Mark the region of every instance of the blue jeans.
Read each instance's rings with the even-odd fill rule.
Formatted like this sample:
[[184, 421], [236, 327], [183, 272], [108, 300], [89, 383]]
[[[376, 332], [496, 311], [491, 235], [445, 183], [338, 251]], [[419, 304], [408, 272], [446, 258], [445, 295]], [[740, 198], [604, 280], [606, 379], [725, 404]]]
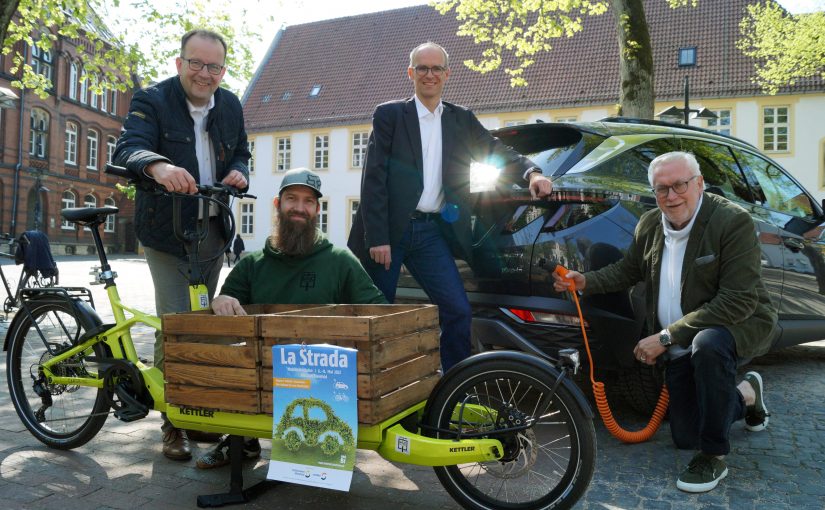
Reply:
[[442, 368], [444, 372], [470, 355], [471, 308], [461, 279], [447, 243], [443, 237], [438, 223], [434, 220], [411, 220], [399, 244], [390, 248], [392, 261], [389, 271], [382, 265], [372, 262], [368, 264], [367, 270], [377, 287], [382, 291], [389, 302], [394, 302], [402, 262], [434, 304], [438, 305], [441, 330], [440, 349]]
[[729, 431], [732, 423], [744, 418], [746, 407], [742, 396], [736, 387], [737, 356], [734, 339], [725, 327], [714, 327], [702, 331], [694, 337], [691, 352], [669, 362], [666, 367], [665, 378], [670, 397], [670, 414], [669, 418], [672, 437], [676, 446], [681, 449], [698, 449], [709, 455], [726, 455], [730, 452]]

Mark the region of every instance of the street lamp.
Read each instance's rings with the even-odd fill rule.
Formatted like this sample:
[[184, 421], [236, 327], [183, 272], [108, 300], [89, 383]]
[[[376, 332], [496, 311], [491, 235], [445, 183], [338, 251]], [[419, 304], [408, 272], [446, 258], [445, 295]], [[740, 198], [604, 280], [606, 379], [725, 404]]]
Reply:
[[689, 77], [685, 75], [684, 82], [684, 107], [680, 108], [672, 106], [656, 114], [657, 117], [672, 117], [674, 118], [683, 117], [685, 125], [689, 125], [689, 118], [711, 119], [715, 119], [719, 117], [713, 112], [703, 107], [699, 109], [690, 108], [689, 103]]

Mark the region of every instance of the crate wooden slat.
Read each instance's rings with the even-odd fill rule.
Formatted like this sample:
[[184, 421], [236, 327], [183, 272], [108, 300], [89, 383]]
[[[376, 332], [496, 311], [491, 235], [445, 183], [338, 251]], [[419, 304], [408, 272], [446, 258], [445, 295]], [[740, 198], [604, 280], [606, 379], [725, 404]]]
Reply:
[[308, 305], [245, 305], [246, 316], [216, 316], [209, 310], [164, 315], [163, 320], [164, 350], [164, 373], [166, 381], [166, 401], [173, 404], [214, 409], [224, 411], [254, 413], [260, 413], [260, 347], [258, 319], [259, 314], [300, 310]]
[[166, 399], [169, 403], [189, 407], [212, 409], [223, 411], [256, 414], [260, 413], [260, 391], [245, 391], [222, 388], [215, 388], [167, 383], [165, 387]]

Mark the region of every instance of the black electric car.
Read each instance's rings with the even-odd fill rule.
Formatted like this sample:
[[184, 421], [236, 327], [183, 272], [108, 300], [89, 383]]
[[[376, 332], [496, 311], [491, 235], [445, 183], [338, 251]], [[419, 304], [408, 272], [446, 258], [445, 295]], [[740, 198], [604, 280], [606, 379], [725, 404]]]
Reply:
[[[580, 271], [596, 270], [621, 258], [631, 241], [639, 216], [657, 205], [647, 178], [648, 163], [658, 155], [675, 150], [692, 152], [699, 160], [707, 191], [723, 196], [751, 212], [762, 249], [762, 276], [780, 316], [781, 335], [773, 349], [825, 338], [825, 217], [822, 207], [791, 175], [749, 143], [702, 129], [660, 122], [610, 117], [599, 122], [564, 124], [540, 123], [497, 130], [493, 134], [538, 164], [554, 182], [554, 192], [548, 200], [531, 201], [528, 191], [517, 184], [504, 185], [482, 177], [476, 189], [472, 218], [474, 245], [472, 261], [457, 261], [474, 312], [473, 340], [477, 349], [513, 348], [554, 357], [559, 349], [573, 347], [583, 350], [578, 316], [570, 295], [555, 293], [551, 274], [557, 264]], [[583, 299], [584, 316], [596, 368], [610, 393], [622, 395], [639, 411], [648, 412], [654, 407], [662, 382], [661, 369], [640, 364], [631, 355], [645, 322], [642, 289], [640, 285], [626, 291]], [[427, 299], [411, 277], [403, 272], [397, 293], [400, 300], [411, 301]], [[495, 189], [484, 189], [485, 182], [494, 182]]]

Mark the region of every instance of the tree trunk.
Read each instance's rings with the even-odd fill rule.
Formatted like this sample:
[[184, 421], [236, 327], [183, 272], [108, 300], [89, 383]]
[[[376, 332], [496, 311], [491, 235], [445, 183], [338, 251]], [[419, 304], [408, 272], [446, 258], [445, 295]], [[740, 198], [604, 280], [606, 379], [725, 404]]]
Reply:
[[653, 119], [655, 98], [654, 89], [654, 76], [652, 48], [642, 0], [611, 0], [616, 20], [620, 57], [620, 104], [622, 116], [649, 119]]
[[0, 0], [0, 47], [4, 46], [4, 42], [6, 38], [7, 30], [13, 16], [17, 11], [19, 0]]

